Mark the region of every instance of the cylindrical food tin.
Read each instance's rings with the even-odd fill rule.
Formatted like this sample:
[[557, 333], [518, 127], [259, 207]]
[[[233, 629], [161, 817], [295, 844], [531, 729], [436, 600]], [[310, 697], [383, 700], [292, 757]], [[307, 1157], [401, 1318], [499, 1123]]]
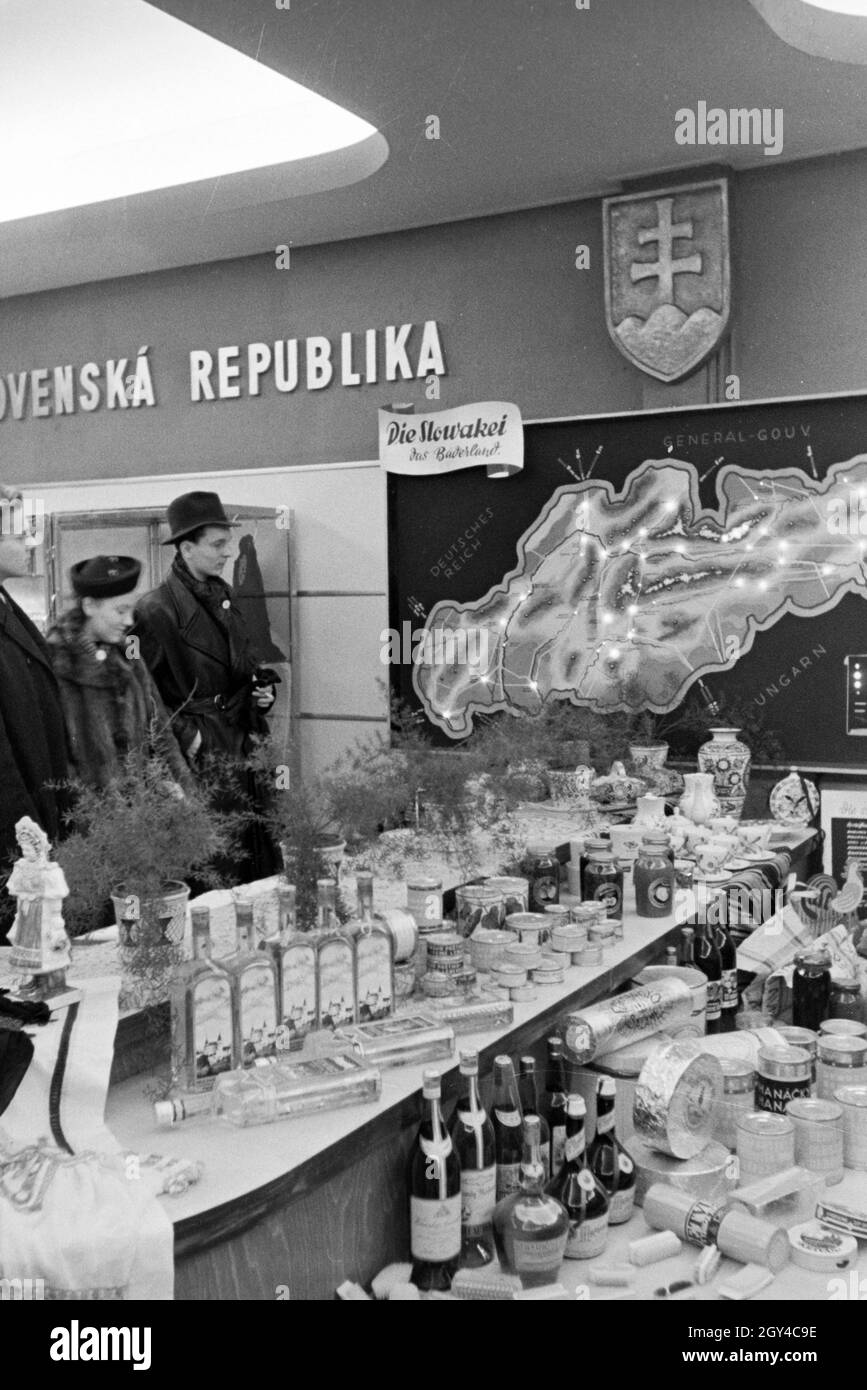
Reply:
[[469, 942], [471, 959], [476, 970], [487, 971], [503, 961], [506, 948], [515, 942], [515, 934], [504, 930], [484, 928], [477, 928]]
[[588, 942], [587, 932], [581, 928], [571, 924], [566, 926], [557, 925], [552, 929], [551, 938], [551, 946], [555, 951], [567, 954], [578, 950]]
[[456, 930], [463, 937], [469, 937], [478, 926], [489, 928], [500, 928], [503, 923], [506, 899], [504, 894], [486, 884], [467, 884], [455, 889], [455, 904]]
[[397, 963], [409, 961], [417, 950], [419, 939], [419, 930], [415, 919], [409, 911], [397, 908], [384, 908], [376, 914], [388, 928], [394, 942], [394, 958]]
[[762, 1111], [755, 1111], [740, 1117], [737, 1128], [737, 1155], [739, 1166], [739, 1180], [742, 1187], [760, 1178], [780, 1172], [794, 1165], [795, 1134], [793, 1121], [786, 1115]]
[[407, 911], [411, 914], [418, 926], [432, 925], [442, 921], [443, 906], [442, 897], [442, 880], [431, 877], [416, 877], [407, 880]]
[[594, 923], [588, 930], [588, 938], [589, 942], [603, 945], [604, 946], [612, 945], [616, 939], [615, 932], [615, 926], [613, 921], [605, 920], [606, 921]]
[[564, 904], [548, 904], [544, 909], [544, 914], [551, 919], [549, 925], [551, 930], [560, 926], [569, 925], [573, 924], [572, 909], [568, 906]]
[[810, 1029], [792, 1026], [779, 1026], [776, 1030], [785, 1040], [788, 1045], [804, 1049], [810, 1057], [811, 1069], [811, 1080], [813, 1092], [815, 1092], [817, 1073], [818, 1049], [818, 1034]]
[[506, 948], [504, 955], [504, 964], [526, 970], [537, 968], [542, 960], [542, 948], [528, 942], [514, 942]]
[[634, 1134], [624, 1141], [636, 1168], [635, 1205], [641, 1207], [647, 1192], [655, 1183], [663, 1183], [687, 1193], [694, 1199], [704, 1199], [711, 1202], [722, 1202], [734, 1186], [735, 1161], [727, 1149], [713, 1141], [694, 1157], [686, 1160], [675, 1159], [654, 1149]]
[[847, 1169], [867, 1169], [867, 1085], [845, 1085], [838, 1088], [833, 1098], [842, 1106], [843, 1121], [844, 1164]]
[[833, 1099], [837, 1089], [843, 1086], [867, 1086], [867, 1040], [833, 1035], [820, 1036], [818, 1041], [817, 1094], [822, 1099]]
[[754, 1110], [755, 1073], [750, 1061], [721, 1057], [720, 1064], [723, 1075], [723, 1092], [715, 1108], [713, 1137], [729, 1150], [734, 1150], [737, 1142], [737, 1123], [742, 1116]]
[[676, 1158], [690, 1158], [702, 1151], [710, 1141], [713, 1124], [714, 1109], [724, 1087], [719, 1060], [702, 1052], [700, 1043], [692, 1038], [678, 1038], [657, 1048], [648, 1058], [641, 1072], [636, 1088], [633, 1117], [636, 1133], [654, 1147]]
[[599, 903], [582, 903], [573, 906], [571, 910], [572, 920], [576, 926], [586, 930], [595, 923], [601, 921], [605, 918], [605, 910], [603, 905]]
[[521, 941], [539, 945], [544, 944], [548, 940], [553, 924], [552, 920], [545, 912], [522, 912], [509, 914], [505, 920], [505, 928], [511, 932], [515, 933]]
[[867, 1039], [867, 1025], [860, 1021], [845, 1017], [834, 1017], [823, 1021], [820, 1025], [819, 1032], [820, 1037], [825, 1036], [855, 1037], [856, 1038]]
[[443, 961], [463, 960], [465, 944], [464, 938], [455, 932], [441, 932], [432, 934], [426, 937], [428, 965], [438, 967]]
[[789, 1102], [786, 1112], [795, 1125], [795, 1163], [801, 1167], [825, 1175], [826, 1183], [832, 1185], [842, 1180], [844, 1171], [843, 1111], [839, 1102], [817, 1099], [797, 1099]]
[[485, 880], [486, 886], [502, 894], [504, 899], [503, 914], [503, 923], [509, 914], [528, 911], [529, 897], [529, 884], [527, 879], [523, 877], [503, 876], [492, 876]]
[[810, 1075], [810, 1059], [805, 1050], [788, 1046], [765, 1046], [760, 1049], [755, 1085], [755, 1109], [784, 1114], [789, 1101], [801, 1097], [809, 1097], [811, 1088]]
[[[587, 1062], [628, 1042], [639, 1041], [669, 1027], [688, 1022], [692, 1007], [692, 996], [689, 987], [679, 979], [661, 979], [652, 986], [635, 989], [598, 1003], [589, 1005], [567, 1016], [565, 1038], [567, 1047], [577, 1063]], [[601, 960], [601, 947], [594, 944], [584, 948], [585, 952], [598, 952]]]

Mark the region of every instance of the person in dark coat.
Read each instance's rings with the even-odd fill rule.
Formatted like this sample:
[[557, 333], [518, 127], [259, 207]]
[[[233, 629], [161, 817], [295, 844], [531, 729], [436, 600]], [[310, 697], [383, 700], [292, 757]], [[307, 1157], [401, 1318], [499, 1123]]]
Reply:
[[74, 565], [69, 576], [77, 600], [47, 634], [64, 714], [71, 767], [75, 776], [88, 785], [101, 789], [122, 772], [122, 761], [129, 753], [161, 757], [177, 786], [191, 785], [191, 777], [171, 727], [170, 718], [134, 639], [124, 641], [132, 625], [133, 599], [142, 565], [131, 557], [97, 556]]
[[[142, 656], [174, 721], [173, 725], [186, 759], [195, 773], [213, 756], [225, 755], [241, 763], [253, 749], [257, 737], [268, 734], [266, 712], [274, 702], [275, 688], [265, 676], [257, 676], [262, 658], [252, 645], [242, 615], [222, 574], [231, 552], [231, 525], [217, 493], [193, 491], [174, 500], [168, 508], [169, 536], [165, 543], [175, 545], [175, 559], [164, 583], [138, 600], [134, 632], [140, 638]], [[278, 852], [258, 830], [246, 837], [244, 859], [235, 866], [239, 877], [261, 877], [278, 871]], [[251, 773], [238, 771], [238, 790], [257, 803], [262, 798]]]
[[48, 648], [39, 631], [3, 587], [5, 581], [27, 573], [27, 554], [20, 497], [16, 489], [0, 488], [0, 563], [0, 943], [4, 942], [15, 914], [15, 903], [4, 888], [18, 851], [14, 830], [17, 821], [27, 815], [37, 822], [54, 844], [59, 836], [65, 800], [63, 791], [49, 784], [63, 782], [69, 774], [62, 708]]

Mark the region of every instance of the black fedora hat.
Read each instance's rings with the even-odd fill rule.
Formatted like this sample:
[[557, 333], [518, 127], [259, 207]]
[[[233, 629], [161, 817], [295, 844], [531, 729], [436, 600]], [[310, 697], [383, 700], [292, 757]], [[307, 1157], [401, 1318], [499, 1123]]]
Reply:
[[73, 589], [77, 596], [104, 599], [131, 592], [136, 588], [142, 568], [141, 563], [133, 557], [99, 555], [82, 561], [71, 567], [70, 576]]
[[195, 491], [180, 496], [172, 501], [167, 510], [167, 516], [170, 534], [163, 544], [171, 544], [183, 538], [199, 528], [206, 526], [233, 527], [241, 524], [229, 520], [219, 496], [215, 492]]

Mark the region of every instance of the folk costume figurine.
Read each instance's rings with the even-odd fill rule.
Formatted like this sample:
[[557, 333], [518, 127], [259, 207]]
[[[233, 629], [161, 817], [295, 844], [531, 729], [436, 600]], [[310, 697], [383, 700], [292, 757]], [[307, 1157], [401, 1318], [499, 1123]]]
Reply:
[[14, 831], [22, 855], [15, 863], [7, 885], [8, 890], [17, 900], [17, 910], [9, 938], [12, 948], [9, 960], [10, 967], [32, 977], [18, 993], [43, 997], [65, 988], [65, 972], [71, 963], [70, 942], [65, 929], [61, 905], [69, 890], [61, 867], [50, 859], [49, 839], [36, 823], [26, 816], [18, 821]]
[[128, 638], [141, 565], [134, 557], [100, 555], [76, 564], [69, 573], [76, 601], [49, 631], [47, 637], [63, 709], [71, 768], [75, 776], [90, 787], [102, 788], [121, 772], [123, 759], [131, 753], [147, 758], [159, 755], [171, 773], [174, 782], [166, 788], [176, 794], [192, 781], [168, 715], [142, 655], [138, 640]]

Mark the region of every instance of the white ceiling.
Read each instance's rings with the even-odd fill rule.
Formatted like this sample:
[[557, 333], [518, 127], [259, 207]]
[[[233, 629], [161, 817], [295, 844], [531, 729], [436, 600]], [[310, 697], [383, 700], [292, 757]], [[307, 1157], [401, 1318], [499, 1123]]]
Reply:
[[[289, 9], [278, 9], [274, 0], [159, 0], [157, 7], [346, 108], [375, 127], [389, 146], [386, 161], [381, 139], [363, 142], [367, 166], [346, 170], [339, 154], [305, 166], [306, 192], [288, 197], [298, 186], [299, 166], [280, 165], [0, 225], [0, 296], [256, 253], [290, 241], [294, 247], [576, 199], [617, 190], [622, 180], [715, 160], [745, 170], [867, 146], [867, 68], [809, 56], [788, 46], [765, 24], [749, 0], [590, 0], [590, 9], [578, 10], [572, 0], [290, 0]], [[761, 147], [691, 147], [675, 143], [675, 111], [701, 101], [711, 106], [783, 108], [785, 145], [779, 157], [767, 157]], [[60, 142], [65, 138], [68, 114], [43, 70], [43, 45], [16, 54], [16, 69], [39, 94]], [[0, 132], [0, 183], [12, 157], [7, 132]], [[434, 114], [440, 120], [440, 140], [425, 139], [426, 118]], [[7, 41], [2, 26], [11, 0], [0, 0], [0, 47]], [[85, 54], [82, 58], [82, 103], [86, 100]]]

